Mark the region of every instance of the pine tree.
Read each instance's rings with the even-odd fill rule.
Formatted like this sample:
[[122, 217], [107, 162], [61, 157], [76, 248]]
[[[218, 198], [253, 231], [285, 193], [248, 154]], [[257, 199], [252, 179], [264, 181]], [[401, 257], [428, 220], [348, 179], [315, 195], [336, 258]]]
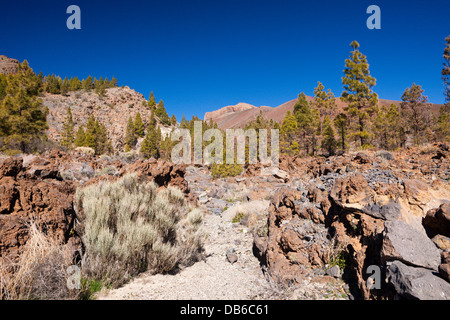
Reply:
[[320, 113], [320, 134], [323, 130], [323, 122], [326, 115], [330, 116], [336, 108], [336, 104], [334, 95], [329, 88], [327, 93], [324, 89], [326, 89], [320, 81], [314, 91], [314, 96], [313, 105]]
[[92, 114], [88, 119], [88, 121], [86, 125], [85, 137], [85, 141], [84, 145], [85, 147], [89, 147], [95, 150], [96, 145], [95, 140], [96, 142], [96, 127], [97, 127], [95, 118]]
[[65, 120], [63, 126], [61, 134], [61, 145], [69, 149], [73, 147], [72, 146], [74, 142], [74, 137], [73, 133], [74, 129], [74, 124], [71, 109], [69, 106], [67, 110], [67, 115]]
[[71, 78], [69, 82], [70, 91], [77, 91], [82, 89], [82, 84], [78, 77], [73, 77], [75, 78]]
[[317, 131], [320, 130], [320, 115], [317, 109], [312, 110], [310, 103], [306, 100], [306, 96], [303, 92], [299, 95], [298, 100], [294, 106], [294, 114], [297, 121], [298, 127], [305, 154], [309, 154], [310, 153], [314, 154], [316, 149], [317, 143]]
[[80, 126], [76, 134], [75, 138], [74, 143], [76, 147], [82, 147], [86, 145], [85, 140], [85, 132], [82, 126]]
[[401, 142], [401, 135], [400, 126], [401, 128], [400, 114], [398, 108], [394, 103], [390, 107], [384, 106], [377, 110], [377, 114], [374, 123], [374, 130], [377, 142], [380, 148], [388, 150], [392, 150], [399, 146]]
[[89, 75], [87, 78], [82, 81], [82, 89], [88, 92], [92, 90], [94, 88], [94, 84], [93, 81], [92, 76]]
[[370, 75], [369, 66], [366, 56], [359, 51], [360, 44], [354, 40], [351, 44], [352, 50], [350, 58], [346, 60], [346, 66], [342, 80], [344, 86], [344, 90], [342, 94], [342, 99], [349, 104], [345, 109], [351, 123], [351, 135], [360, 142], [360, 147], [365, 147], [369, 142], [370, 134], [368, 130], [370, 117], [374, 110], [378, 102], [378, 96], [372, 90], [376, 83], [376, 79]]
[[450, 56], [450, 35], [445, 39], [446, 43], [446, 46], [444, 50], [444, 66], [442, 72], [442, 79], [444, 83], [444, 85], [445, 91], [444, 89], [445, 99], [447, 104], [446, 108], [450, 108]]
[[152, 158], [150, 157], [159, 158], [160, 156], [161, 136], [161, 132], [157, 125], [156, 120], [154, 117], [153, 112], [147, 129], [147, 133], [142, 143], [140, 151], [144, 158]]
[[401, 109], [401, 114], [405, 127], [407, 131], [411, 130], [413, 135], [414, 143], [417, 145], [423, 141], [423, 133], [431, 121], [430, 105], [427, 97], [423, 95], [424, 91], [420, 85], [413, 84], [411, 87], [406, 89], [402, 96]]
[[62, 95], [66, 96], [70, 90], [70, 84], [68, 78], [66, 77], [62, 82], [60, 89], [60, 91], [61, 95]]
[[347, 116], [343, 113], [339, 114], [338, 114], [334, 120], [335, 127], [337, 128], [338, 134], [340, 138], [340, 140], [338, 144], [341, 148], [344, 153], [346, 149], [346, 141], [347, 129], [348, 121]]
[[450, 139], [450, 92], [450, 34], [446, 39], [446, 46], [444, 50], [444, 66], [442, 72], [442, 78], [444, 85], [444, 92], [446, 104], [440, 108], [439, 116], [436, 122], [437, 128], [436, 127], [437, 138], [442, 141], [449, 141]]
[[170, 125], [170, 119], [166, 111], [163, 100], [160, 100], [157, 106], [155, 111], [155, 115], [159, 118], [162, 124], [166, 125]]
[[125, 142], [125, 151], [127, 152], [131, 150], [135, 145], [136, 141], [136, 136], [134, 128], [134, 124], [131, 116], [130, 116], [128, 121], [126, 129]]
[[7, 77], [5, 75], [1, 74], [0, 75], [0, 104], [2, 100], [3, 100], [6, 95], [7, 81]]
[[136, 115], [134, 123], [134, 127], [135, 133], [137, 137], [144, 137], [144, 124], [141, 117], [141, 114], [138, 112]]
[[151, 110], [155, 110], [156, 108], [156, 102], [155, 97], [153, 93], [153, 91], [151, 91], [149, 98], [148, 105]]
[[336, 132], [332, 122], [327, 114], [324, 119], [323, 128], [323, 139], [321, 143], [321, 148], [325, 150], [328, 154], [330, 156], [335, 154], [336, 149], [337, 145], [336, 136]]
[[114, 77], [113, 76], [110, 82], [110, 88], [113, 88], [118, 86], [118, 80]]
[[297, 155], [300, 149], [299, 145], [297, 141], [298, 129], [298, 125], [295, 116], [289, 111], [285, 115], [280, 131], [280, 145], [282, 153], [290, 155]]
[[94, 85], [95, 91], [100, 97], [104, 97], [106, 94], [106, 87], [107, 89], [104, 79], [103, 81], [103, 77], [99, 77], [101, 78], [98, 80], [95, 79], [94, 81]]
[[50, 75], [44, 78], [44, 82], [45, 92], [53, 94], [60, 94], [61, 92], [61, 87], [60, 78], [55, 76], [56, 75]]
[[173, 114], [171, 118], [171, 125], [174, 126], [177, 124], [177, 120], [175, 115]]
[[190, 124], [188, 120], [186, 118], [184, 114], [183, 113], [182, 118], [180, 122], [180, 128], [187, 129], [191, 128], [190, 127]]
[[107, 136], [107, 130], [104, 124], [100, 123], [96, 120], [95, 131], [95, 153], [96, 155], [107, 154], [112, 153], [112, 146]]
[[450, 123], [449, 102], [445, 105], [441, 106], [440, 110], [439, 115], [436, 121], [436, 131], [437, 139], [440, 141], [446, 141], [446, 142], [450, 141]]
[[44, 131], [48, 128], [46, 120], [47, 113], [42, 107], [42, 101], [37, 97], [42, 91], [41, 83], [38, 77], [29, 66], [26, 60], [18, 66], [18, 72], [14, 75], [8, 75], [7, 80], [6, 95], [0, 105], [0, 133], [4, 138], [4, 143], [19, 149], [24, 153], [28, 144], [34, 139], [45, 138]]

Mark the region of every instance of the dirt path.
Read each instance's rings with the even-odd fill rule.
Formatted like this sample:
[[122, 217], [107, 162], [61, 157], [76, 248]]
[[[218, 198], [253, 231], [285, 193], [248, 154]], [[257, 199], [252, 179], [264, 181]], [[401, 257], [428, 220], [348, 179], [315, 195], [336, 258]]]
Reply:
[[[142, 274], [123, 287], [100, 295], [97, 299], [128, 299], [137, 300], [144, 299], [177, 300], [181, 299], [190, 300], [231, 299], [235, 300], [250, 299], [257, 299], [266, 283], [257, 259], [252, 253], [252, 244], [253, 238], [251, 234], [247, 233], [245, 228], [234, 226], [229, 222], [224, 222], [220, 216], [212, 214], [206, 214], [204, 220], [204, 228], [209, 235], [205, 243], [206, 261], [200, 261], [191, 266], [184, 269], [174, 275], [158, 275]], [[233, 264], [227, 261], [226, 251], [233, 248], [239, 259]]]

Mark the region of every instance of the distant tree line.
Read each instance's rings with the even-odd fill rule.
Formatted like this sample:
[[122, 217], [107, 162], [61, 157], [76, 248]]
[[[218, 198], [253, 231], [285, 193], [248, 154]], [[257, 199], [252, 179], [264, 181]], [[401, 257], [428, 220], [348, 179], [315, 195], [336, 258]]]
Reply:
[[[431, 106], [421, 86], [415, 83], [405, 89], [399, 105], [393, 104], [388, 106], [379, 104], [378, 95], [372, 90], [376, 83], [376, 79], [370, 75], [369, 66], [366, 56], [359, 51], [359, 44], [355, 41], [350, 45], [353, 49], [349, 58], [345, 62], [344, 76], [342, 80], [344, 90], [340, 99], [347, 104], [344, 109], [338, 109], [336, 99], [330, 90], [326, 91], [321, 81], [315, 89], [312, 101], [308, 101], [304, 92], [299, 95], [293, 111], [286, 114], [280, 126], [280, 145], [282, 153], [292, 155], [315, 155], [320, 152], [326, 155], [332, 155], [338, 152], [344, 152], [351, 147], [358, 149], [378, 148], [388, 150], [394, 150], [405, 146], [409, 138], [412, 144], [417, 145], [433, 142], [444, 141], [450, 141], [449, 121], [450, 105], [450, 35], [446, 40], [446, 45], [444, 53], [444, 67], [442, 71], [442, 77], [445, 88], [444, 92], [447, 103], [441, 107], [438, 115], [432, 113]], [[272, 123], [266, 123], [267, 128], [276, 126]], [[250, 126], [257, 126], [254, 122]]]
[[69, 79], [66, 76], [63, 80], [61, 77], [53, 75], [44, 76], [40, 72], [39, 77], [43, 84], [44, 91], [48, 93], [66, 95], [70, 92], [82, 90], [89, 92], [92, 91], [103, 97], [106, 93], [106, 89], [111, 88], [117, 87], [117, 79], [113, 77], [110, 81], [108, 78], [99, 77], [99, 79], [93, 78], [89, 76], [85, 79], [81, 80], [77, 77], [73, 77]]

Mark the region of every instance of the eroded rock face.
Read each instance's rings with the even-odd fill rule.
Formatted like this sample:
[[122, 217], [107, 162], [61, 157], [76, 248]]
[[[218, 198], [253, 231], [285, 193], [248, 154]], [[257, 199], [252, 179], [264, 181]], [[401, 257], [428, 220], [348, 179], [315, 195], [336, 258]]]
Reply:
[[[410, 268], [428, 270], [425, 275], [442, 287], [442, 281], [448, 281], [449, 265], [440, 253], [447, 248], [446, 228], [449, 193], [446, 170], [448, 166], [447, 157], [432, 158], [433, 154], [418, 153], [409, 149], [407, 155], [400, 154], [386, 156], [382, 153], [378, 156], [366, 152], [350, 156], [337, 156], [326, 159], [283, 159], [284, 169], [291, 177], [290, 187], [279, 191], [273, 196], [269, 211], [268, 236], [265, 240], [255, 236], [255, 247], [271, 272], [284, 280], [301, 279], [306, 269], [319, 267], [307, 252], [302, 242], [303, 238], [297, 235], [299, 221], [303, 219], [322, 227], [326, 235], [345, 251], [348, 259], [344, 274], [355, 289], [355, 297], [363, 299], [384, 298], [393, 298], [396, 294], [403, 298], [414, 298], [414, 294], [398, 292], [394, 284], [385, 279], [388, 265], [401, 263]], [[381, 289], [369, 289], [367, 285], [370, 274], [367, 268], [371, 266], [377, 266], [381, 271]], [[427, 298], [429, 292], [425, 290], [416, 297]], [[399, 275], [397, 284], [410, 279]], [[389, 274], [404, 270], [394, 267]], [[430, 173], [435, 174], [431, 180]]]
[[427, 230], [433, 235], [438, 234], [450, 237], [450, 203], [443, 203], [439, 208], [435, 209], [429, 210], [423, 220], [423, 224]]
[[57, 179], [51, 164], [37, 166], [33, 165], [24, 168], [22, 158], [9, 158], [0, 163], [0, 257], [15, 261], [20, 254], [23, 246], [28, 241], [28, 225], [33, 221], [48, 235], [59, 240], [63, 244], [68, 242], [75, 218], [75, 214], [72, 203], [75, 187], [73, 183]]
[[165, 187], [172, 186], [177, 188], [186, 193], [189, 191], [187, 182], [184, 178], [186, 171], [186, 165], [177, 165], [161, 160], [156, 160], [139, 160], [133, 164], [124, 169], [120, 175], [127, 173], [136, 172], [140, 177], [147, 178], [154, 180], [157, 185]]
[[255, 246], [260, 256], [266, 264], [270, 275], [282, 282], [287, 283], [300, 283], [305, 275], [314, 267], [323, 267], [326, 263], [328, 251], [331, 245], [327, 229], [323, 223], [319, 223], [320, 219], [317, 216], [317, 223], [311, 219], [314, 215], [313, 211], [308, 211], [299, 201], [302, 195], [301, 192], [288, 189], [281, 189], [274, 197], [269, 207], [268, 230], [268, 234], [266, 238], [262, 238], [255, 235]]

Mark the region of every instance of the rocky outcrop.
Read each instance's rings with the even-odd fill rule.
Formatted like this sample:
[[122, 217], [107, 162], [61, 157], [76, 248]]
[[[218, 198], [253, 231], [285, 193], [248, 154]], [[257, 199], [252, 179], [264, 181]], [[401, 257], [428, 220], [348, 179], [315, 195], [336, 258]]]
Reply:
[[171, 186], [179, 189], [186, 194], [189, 191], [187, 182], [184, 178], [186, 170], [186, 165], [177, 165], [166, 161], [153, 159], [151, 160], [139, 160], [124, 169], [120, 174], [120, 176], [126, 173], [136, 172], [139, 177], [153, 180], [158, 186], [163, 187]]
[[409, 266], [399, 261], [394, 261], [388, 265], [387, 274], [389, 281], [394, 287], [396, 291], [401, 297], [409, 299], [428, 300], [450, 300], [450, 284], [441, 278], [435, 275], [431, 270]]
[[24, 166], [23, 158], [7, 158], [0, 165], [0, 258], [10, 261], [16, 261], [28, 239], [28, 227], [31, 222], [36, 223], [40, 229], [63, 244], [73, 245], [75, 250], [79, 249], [79, 241], [73, 233], [71, 233], [75, 217], [72, 201], [75, 190], [75, 186], [72, 182], [64, 181], [56, 176], [58, 171], [50, 163], [42, 164], [31, 163]]
[[[443, 295], [437, 291], [447, 292], [449, 270], [447, 245], [447, 210], [450, 193], [448, 182], [448, 174], [445, 170], [448, 166], [447, 158], [433, 159], [435, 152], [425, 153], [410, 149], [406, 155], [402, 154], [361, 152], [354, 155], [337, 156], [326, 159], [280, 159], [284, 169], [290, 176], [290, 187], [279, 190], [272, 198], [269, 210], [268, 237], [255, 236], [255, 247], [259, 257], [267, 267], [269, 274], [283, 281], [300, 283], [309, 270], [320, 270], [330, 262], [329, 256], [311, 253], [312, 244], [305, 245], [301, 226], [303, 221], [314, 224], [317, 234], [325, 234], [334, 251], [342, 251], [346, 261], [343, 275], [351, 286], [354, 297], [364, 299], [382, 298], [431, 299]], [[367, 287], [371, 274], [368, 270], [372, 266], [380, 269], [380, 289]], [[432, 282], [432, 287], [418, 292], [423, 280]], [[402, 281], [414, 279], [410, 289], [402, 289]], [[325, 248], [327, 242], [321, 242], [321, 249]], [[318, 239], [308, 236], [307, 240]], [[435, 176], [431, 180], [430, 171]]]
[[443, 203], [439, 208], [435, 209], [429, 210], [423, 220], [423, 224], [427, 230], [432, 236], [438, 234], [450, 237], [450, 203]]
[[[124, 143], [127, 123], [130, 115], [134, 120], [137, 113], [139, 112], [145, 125], [147, 125], [150, 119], [151, 111], [144, 102], [145, 102], [143, 95], [127, 87], [108, 88], [104, 97], [101, 97], [94, 92], [86, 92], [82, 90], [74, 92], [69, 92], [67, 96], [50, 94], [46, 93], [43, 97], [43, 105], [49, 109], [49, 113], [47, 117], [47, 121], [49, 128], [46, 133], [51, 140], [59, 142], [61, 138], [62, 127], [67, 113], [67, 109], [70, 105], [75, 127], [74, 132], [76, 132], [80, 126], [85, 126], [90, 115], [92, 115], [98, 120], [106, 126], [108, 137], [111, 141], [113, 148], [117, 151], [122, 151], [124, 147]], [[164, 133], [167, 134], [171, 129], [158, 124]]]
[[9, 74], [13, 74], [17, 73], [19, 61], [18, 60], [9, 58], [3, 55], [0, 55], [0, 74], [5, 74], [5, 75]]
[[434, 243], [426, 235], [424, 231], [418, 230], [403, 221], [397, 220], [392, 221], [388, 221], [385, 223], [385, 227], [383, 243], [381, 254], [384, 261], [398, 260], [411, 266], [426, 268], [432, 270], [437, 271], [441, 261], [440, 251]]

